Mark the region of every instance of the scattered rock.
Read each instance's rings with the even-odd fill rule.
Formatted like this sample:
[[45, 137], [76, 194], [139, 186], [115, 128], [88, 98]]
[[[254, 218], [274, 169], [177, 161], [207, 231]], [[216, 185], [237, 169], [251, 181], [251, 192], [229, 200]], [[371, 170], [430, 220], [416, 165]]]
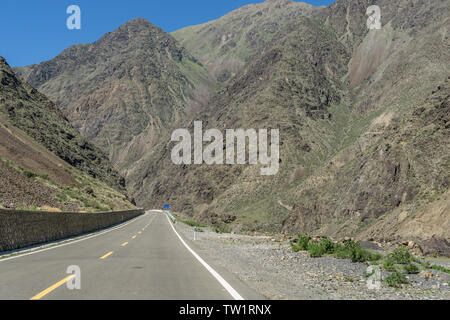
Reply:
[[360, 244], [362, 248], [368, 250], [372, 250], [383, 251], [383, 248], [381, 247], [377, 244], [373, 242], [365, 241], [360, 241]]
[[234, 222], [236, 220], [236, 216], [228, 214], [226, 214], [221, 216], [221, 219], [223, 222], [228, 224]]
[[422, 271], [419, 273], [419, 277], [426, 279], [431, 279], [433, 278], [433, 274], [430, 272], [426, 271]]

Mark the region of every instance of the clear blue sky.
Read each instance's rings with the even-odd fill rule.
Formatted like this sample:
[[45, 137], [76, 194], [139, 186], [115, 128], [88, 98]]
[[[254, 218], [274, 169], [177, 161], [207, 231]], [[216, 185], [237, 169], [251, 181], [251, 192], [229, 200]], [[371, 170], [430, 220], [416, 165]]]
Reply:
[[[198, 24], [216, 19], [237, 8], [252, 3], [265, 2], [261, 0], [1, 0], [0, 7], [0, 56], [4, 56], [11, 66], [22, 66], [49, 60], [70, 46], [76, 44], [94, 42], [104, 34], [114, 30], [126, 22], [138, 17], [143, 17], [166, 31], [171, 32], [186, 26]], [[80, 6], [82, 15], [82, 30], [67, 30], [66, 21], [69, 16], [66, 12], [67, 7], [74, 4]], [[329, 5], [336, 0], [303, 0], [313, 5]]]

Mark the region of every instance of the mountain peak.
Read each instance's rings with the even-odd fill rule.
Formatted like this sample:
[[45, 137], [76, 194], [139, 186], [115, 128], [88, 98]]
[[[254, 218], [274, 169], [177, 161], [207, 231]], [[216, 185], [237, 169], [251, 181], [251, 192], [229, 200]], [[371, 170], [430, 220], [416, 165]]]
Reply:
[[127, 22], [120, 27], [151, 27], [155, 27], [151, 22], [144, 18], [136, 18]]
[[97, 44], [105, 42], [109, 43], [116, 42], [124, 44], [131, 42], [129, 41], [136, 42], [134, 41], [140, 42], [145, 41], [143, 42], [151, 41], [151, 39], [162, 37], [163, 38], [169, 37], [167, 33], [163, 30], [144, 18], [137, 18], [127, 22], [119, 27], [113, 31], [106, 34], [97, 41]]
[[119, 28], [112, 32], [113, 33], [118, 33], [125, 32], [131, 35], [136, 35], [147, 32], [152, 31], [163, 32], [164, 34], [163, 30], [158, 27], [154, 25], [149, 21], [144, 18], [136, 18], [120, 26]]
[[269, 4], [286, 5], [293, 3], [293, 1], [291, 0], [266, 0], [265, 3]]

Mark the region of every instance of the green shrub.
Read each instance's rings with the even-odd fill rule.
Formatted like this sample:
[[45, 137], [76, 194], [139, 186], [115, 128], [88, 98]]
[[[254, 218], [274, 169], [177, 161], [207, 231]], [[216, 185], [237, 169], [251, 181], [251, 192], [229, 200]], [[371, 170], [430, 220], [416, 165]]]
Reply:
[[413, 257], [412, 260], [414, 262], [421, 265], [422, 266], [427, 269], [429, 269], [433, 266], [427, 261], [424, 261], [418, 258]]
[[29, 170], [25, 169], [23, 169], [23, 173], [26, 177], [31, 179], [36, 177], [39, 176], [35, 173]]
[[335, 258], [340, 259], [346, 259], [350, 258], [349, 256], [349, 252], [348, 252], [344, 250], [337, 250], [333, 255]]
[[372, 260], [372, 255], [370, 252], [359, 247], [358, 247], [353, 250], [352, 250], [350, 258], [351, 258], [352, 262], [356, 263], [357, 262], [364, 262]]
[[316, 241], [312, 241], [310, 237], [299, 233], [297, 243], [291, 243], [292, 250], [296, 252], [301, 251], [308, 251], [311, 257], [320, 257], [328, 254], [340, 259], [350, 259], [355, 262], [377, 261], [383, 257], [379, 254], [373, 254], [370, 252], [361, 248], [358, 242], [351, 241], [347, 241], [343, 244], [335, 243], [328, 238], [323, 238], [320, 242]]
[[300, 250], [305, 251], [308, 249], [308, 245], [311, 239], [309, 236], [301, 234], [299, 234], [298, 237], [298, 245]]
[[342, 259], [350, 259], [354, 262], [358, 262], [375, 261], [379, 260], [383, 257], [379, 254], [374, 254], [360, 247], [359, 243], [352, 241], [346, 241], [343, 246], [338, 244], [334, 246], [334, 257]]
[[406, 264], [404, 267], [405, 270], [407, 274], [418, 274], [420, 270], [419, 269], [415, 264], [410, 262], [411, 263]]
[[384, 263], [383, 262], [383, 267], [386, 271], [391, 272], [397, 271], [396, 270], [395, 264], [393, 259], [388, 257]]
[[335, 247], [335, 250], [333, 254], [334, 257], [340, 259], [346, 259], [350, 258], [350, 255], [351, 251], [343, 245], [339, 244], [338, 243]]
[[292, 250], [295, 252], [302, 251], [307, 251], [308, 249], [308, 245], [311, 238], [309, 236], [299, 233], [298, 235], [298, 239], [296, 243], [294, 242], [291, 243]]
[[330, 239], [326, 238], [321, 241], [320, 245], [323, 249], [326, 254], [333, 254], [335, 251], [336, 245]]
[[372, 253], [371, 260], [369, 261], [376, 262], [380, 262], [380, 261], [383, 257], [383, 255], [379, 253], [374, 253], [373, 255]]
[[446, 273], [450, 274], [450, 269], [448, 269], [442, 266], [438, 265], [430, 265], [430, 269], [436, 270]]
[[396, 272], [391, 274], [387, 277], [386, 277], [384, 281], [388, 286], [396, 288], [400, 288], [403, 284], [408, 284], [410, 283], [404, 274], [400, 272], [396, 271]]
[[187, 225], [191, 226], [192, 227], [198, 227], [203, 228], [201, 227], [206, 227], [206, 226], [197, 222], [188, 220], [189, 221], [181, 221]]
[[310, 241], [308, 245], [308, 249], [307, 250], [309, 253], [311, 257], [316, 258], [321, 257], [326, 254], [326, 252], [323, 246], [319, 243], [314, 241]]
[[413, 258], [412, 256], [407, 249], [403, 248], [398, 248], [394, 250], [394, 251], [390, 256], [396, 264], [407, 264], [411, 262]]
[[354, 251], [360, 248], [360, 244], [354, 241], [346, 241], [344, 244], [343, 249], [349, 253], [350, 254]]

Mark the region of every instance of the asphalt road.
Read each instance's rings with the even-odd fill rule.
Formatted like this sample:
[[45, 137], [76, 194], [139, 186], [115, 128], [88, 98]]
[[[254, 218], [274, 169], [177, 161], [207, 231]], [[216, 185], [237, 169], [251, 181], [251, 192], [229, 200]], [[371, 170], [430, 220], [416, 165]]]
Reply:
[[[0, 260], [0, 299], [5, 300], [13, 299], [86, 300], [109, 299], [166, 300], [209, 300], [254, 299], [261, 298], [256, 296], [242, 283], [222, 271], [220, 275], [208, 262], [197, 255], [190, 245], [180, 238], [164, 213], [152, 211], [121, 225], [93, 235], [61, 245], [52, 247], [26, 255], [15, 256]], [[72, 274], [66, 273], [68, 266], [78, 266], [81, 289], [68, 289], [67, 284], [77, 284]]]

